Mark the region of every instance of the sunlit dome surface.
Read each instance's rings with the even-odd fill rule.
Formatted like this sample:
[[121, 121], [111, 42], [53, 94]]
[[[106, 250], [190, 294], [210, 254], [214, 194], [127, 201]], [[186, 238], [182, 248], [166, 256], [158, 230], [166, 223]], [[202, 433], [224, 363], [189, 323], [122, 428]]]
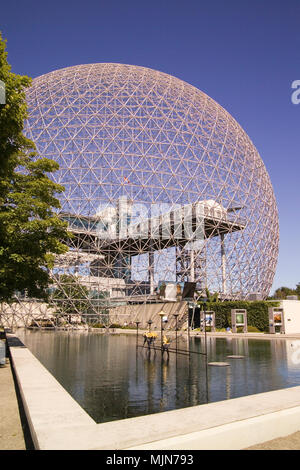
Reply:
[[[27, 94], [29, 114], [25, 132], [36, 144], [39, 155], [56, 160], [61, 167], [53, 178], [65, 186], [65, 192], [60, 196], [62, 213], [81, 218], [85, 216], [88, 223], [108, 205], [115, 207], [123, 196], [133, 205], [141, 204], [148, 209], [158, 204], [160, 212], [169, 212], [175, 204], [181, 206], [202, 201], [207, 222], [212, 227], [205, 232], [204, 245], [194, 253], [193, 268], [182, 243], [171, 240], [169, 245], [156, 243], [154, 250], [154, 264], [151, 268], [149, 249], [144, 246], [135, 252], [125, 253], [121, 262], [122, 248], [118, 258], [106, 260], [111, 273], [98, 263], [98, 271], [86, 266], [85, 276], [104, 278], [117, 278], [132, 286], [152, 281], [155, 287], [160, 280], [178, 281], [195, 280], [200, 288], [242, 298], [253, 292], [260, 292], [265, 298], [272, 284], [278, 255], [278, 214], [272, 186], [264, 164], [252, 142], [233, 117], [211, 98], [196, 88], [170, 75], [146, 68], [128, 65], [100, 63], [70, 67], [52, 72], [35, 79]], [[140, 220], [143, 216], [137, 212], [131, 217]], [[153, 292], [153, 287], [145, 290], [149, 295]], [[73, 246], [80, 251], [84, 246]]]

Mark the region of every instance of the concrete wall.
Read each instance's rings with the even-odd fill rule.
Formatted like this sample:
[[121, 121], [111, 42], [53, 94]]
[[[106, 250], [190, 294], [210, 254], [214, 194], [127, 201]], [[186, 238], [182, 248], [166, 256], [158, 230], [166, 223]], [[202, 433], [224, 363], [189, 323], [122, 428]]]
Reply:
[[110, 323], [117, 323], [123, 325], [125, 321], [127, 324], [139, 321], [141, 322], [138, 328], [144, 329], [148, 328], [147, 321], [152, 319], [152, 329], [160, 330], [160, 319], [159, 312], [164, 311], [168, 318], [168, 323], [166, 324], [166, 328], [174, 328], [175, 324], [175, 319], [173, 315], [174, 313], [178, 313], [178, 323], [180, 327], [187, 326], [182, 324], [182, 320], [184, 320], [187, 309], [187, 302], [183, 301], [181, 302], [164, 302], [149, 304], [131, 305], [121, 306], [110, 309]]
[[[147, 322], [150, 318], [153, 322], [152, 329], [160, 329], [160, 317], [158, 313], [163, 310], [169, 318], [165, 328], [175, 328], [175, 322], [174, 313], [179, 313], [178, 320], [181, 327], [186, 326], [186, 324], [183, 325], [182, 320], [187, 312], [187, 302], [182, 301], [180, 302], [162, 302], [150, 304], [132, 304], [116, 307], [110, 309], [110, 324], [116, 323], [122, 325], [141, 321], [139, 327], [144, 329], [148, 328]], [[55, 309], [49, 307], [46, 303], [34, 301], [20, 301], [9, 304], [4, 303], [0, 304], [0, 323], [6, 328], [28, 327], [32, 325], [38, 325], [42, 326], [42, 320], [53, 319], [53, 326], [55, 325], [54, 316]], [[76, 323], [80, 320], [79, 316], [72, 315], [72, 323]]]
[[10, 328], [27, 327], [31, 325], [35, 319], [41, 318], [46, 319], [52, 318], [54, 309], [49, 307], [47, 303], [29, 300], [25, 301], [13, 302], [9, 304], [5, 303], [0, 303], [0, 325], [2, 322], [3, 328]]
[[281, 300], [280, 305], [284, 310], [284, 318], [285, 334], [300, 334], [300, 300]]
[[121, 420], [97, 424], [63, 388], [49, 372], [14, 335], [7, 335], [12, 361], [27, 417], [36, 449], [47, 450], [147, 449], [154, 450], [175, 449], [173, 450], [220, 449], [243, 449], [279, 437], [283, 437], [300, 430], [300, 387], [295, 387], [213, 403]]
[[[147, 322], [150, 318], [153, 322], [152, 329], [160, 329], [160, 318], [158, 314], [162, 309], [167, 314], [168, 318], [167, 328], [173, 329], [175, 325], [174, 313], [179, 313], [178, 320], [179, 327], [186, 327], [187, 302], [183, 301], [181, 302], [164, 302], [149, 304], [144, 304], [126, 305], [113, 308], [110, 309], [110, 323], [117, 323], [122, 325], [140, 321], [140, 328], [147, 328]], [[52, 318], [54, 309], [48, 307], [47, 303], [32, 301], [22, 301], [9, 304], [4, 303], [0, 304], [0, 321], [4, 327], [11, 328], [30, 326], [35, 318], [45, 319]], [[300, 334], [300, 300], [282, 300], [280, 305], [284, 310], [285, 333], [289, 335]]]

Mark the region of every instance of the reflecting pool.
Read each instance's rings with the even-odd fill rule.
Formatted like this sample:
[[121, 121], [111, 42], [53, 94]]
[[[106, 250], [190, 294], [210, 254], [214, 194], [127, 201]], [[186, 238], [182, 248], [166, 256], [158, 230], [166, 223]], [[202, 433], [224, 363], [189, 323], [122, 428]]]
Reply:
[[[175, 409], [247, 395], [300, 385], [300, 342], [283, 339], [266, 340], [262, 339], [226, 338], [207, 338], [208, 354], [208, 362], [223, 361], [230, 363], [229, 367], [206, 367], [205, 356], [193, 353], [189, 356], [171, 353], [162, 357], [161, 352], [136, 346], [136, 338], [134, 334], [111, 335], [82, 332], [18, 330], [18, 336], [31, 351], [85, 410], [98, 423]], [[192, 337], [189, 343], [190, 351], [204, 352], [205, 348], [204, 339]], [[187, 339], [182, 337], [179, 343], [180, 349], [188, 349]], [[243, 355], [241, 359], [228, 358], [229, 355]]]

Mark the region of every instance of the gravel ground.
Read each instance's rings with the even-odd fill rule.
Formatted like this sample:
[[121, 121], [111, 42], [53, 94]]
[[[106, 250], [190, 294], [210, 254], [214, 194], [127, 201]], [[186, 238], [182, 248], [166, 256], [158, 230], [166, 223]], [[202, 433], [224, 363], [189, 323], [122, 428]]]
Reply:
[[26, 448], [23, 433], [20, 416], [13, 378], [9, 361], [6, 366], [0, 368], [0, 450], [25, 450]]

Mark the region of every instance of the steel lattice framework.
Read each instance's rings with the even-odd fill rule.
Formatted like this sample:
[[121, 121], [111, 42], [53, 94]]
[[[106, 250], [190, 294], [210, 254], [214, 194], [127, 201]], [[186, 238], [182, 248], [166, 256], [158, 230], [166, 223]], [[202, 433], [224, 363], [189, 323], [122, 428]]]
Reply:
[[[35, 79], [27, 94], [29, 114], [25, 129], [25, 134], [35, 142], [39, 155], [56, 160], [61, 167], [54, 177], [56, 182], [63, 184], [65, 191], [61, 196], [61, 217], [67, 220], [75, 236], [70, 242], [70, 252], [57, 259], [57, 265], [53, 272], [55, 283], [63, 289], [63, 274], [70, 274], [91, 292], [102, 292], [110, 302], [132, 303], [152, 300], [159, 281], [195, 281], [199, 292], [206, 288], [224, 298], [246, 298], [249, 293], [260, 292], [263, 298], [267, 296], [272, 283], [277, 261], [279, 235], [277, 207], [271, 183], [263, 162], [249, 137], [231, 115], [212, 99], [194, 87], [170, 75], [142, 67], [117, 64], [102, 63], [70, 67], [52, 72]], [[195, 221], [194, 211], [200, 206], [203, 214], [202, 240], [200, 244], [191, 245], [189, 235], [178, 235], [175, 220], [179, 212], [191, 211], [192, 227]], [[120, 227], [120, 208], [126, 204], [126, 222]], [[163, 237], [164, 224], [167, 228]]]

